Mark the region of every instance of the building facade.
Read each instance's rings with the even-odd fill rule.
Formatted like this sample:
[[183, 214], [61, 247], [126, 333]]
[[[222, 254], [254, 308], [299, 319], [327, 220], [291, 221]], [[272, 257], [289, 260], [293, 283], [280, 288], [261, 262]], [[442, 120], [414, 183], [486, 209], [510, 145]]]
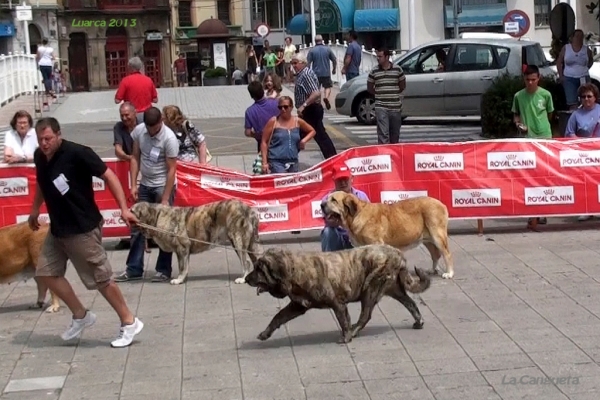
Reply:
[[[43, 38], [48, 39], [49, 45], [55, 49], [55, 55], [60, 58], [60, 53], [58, 42], [57, 12], [59, 8], [59, 3], [55, 0], [41, 0], [33, 2], [29, 0], [24, 3], [32, 6], [32, 20], [27, 22], [27, 26], [30, 42], [29, 50], [32, 54], [36, 53], [38, 45], [40, 45]], [[23, 2], [8, 0], [0, 0], [0, 54], [5, 54], [19, 52], [26, 52], [26, 38], [24, 32], [24, 22], [16, 20], [15, 7], [23, 4]]]
[[84, 91], [116, 88], [121, 80], [128, 74], [128, 61], [131, 57], [138, 56], [143, 60], [146, 74], [152, 78], [157, 87], [172, 85], [173, 77], [171, 70], [171, 46], [170, 7], [169, 0], [65, 0], [58, 18], [60, 50], [63, 55], [63, 65], [68, 71], [69, 82], [73, 91]]
[[[392, 49], [404, 51], [409, 49], [409, 1], [413, 2], [415, 8], [416, 26], [415, 45], [446, 38], [452, 38], [454, 34], [453, 0], [317, 0], [315, 12], [317, 33], [322, 34], [326, 40], [345, 40], [344, 33], [353, 29], [359, 34], [359, 42], [368, 49], [379, 46], [385, 46]], [[590, 15], [585, 6], [590, 3], [577, 0], [462, 0], [462, 13], [458, 15], [459, 32], [504, 32], [503, 19], [508, 11], [516, 9], [524, 11], [529, 17], [531, 26], [525, 38], [540, 42], [543, 47], [549, 47], [552, 39], [550, 27], [550, 12], [559, 2], [566, 2], [574, 9], [576, 17], [576, 26], [586, 32], [599, 32], [599, 25], [595, 15]], [[296, 6], [293, 0], [278, 0], [290, 10], [279, 14], [277, 21], [288, 21], [285, 26], [288, 34], [294, 34], [294, 42], [308, 44], [311, 40], [308, 1]], [[267, 7], [271, 0], [247, 0], [254, 11], [256, 2]]]

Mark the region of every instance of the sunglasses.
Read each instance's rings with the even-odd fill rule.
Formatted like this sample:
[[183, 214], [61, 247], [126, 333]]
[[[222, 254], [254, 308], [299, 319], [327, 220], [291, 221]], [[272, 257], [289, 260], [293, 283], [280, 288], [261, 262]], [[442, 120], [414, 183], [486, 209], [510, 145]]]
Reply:
[[278, 109], [282, 110], [286, 110], [291, 108], [291, 106], [289, 105], [278, 105]]

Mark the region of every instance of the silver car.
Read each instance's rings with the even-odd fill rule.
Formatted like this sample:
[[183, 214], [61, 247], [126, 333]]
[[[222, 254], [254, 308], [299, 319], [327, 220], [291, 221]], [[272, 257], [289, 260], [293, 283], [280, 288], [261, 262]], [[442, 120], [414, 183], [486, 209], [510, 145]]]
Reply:
[[[480, 115], [481, 96], [491, 85], [494, 78], [506, 72], [515, 75], [521, 75], [525, 64], [539, 66], [542, 75], [557, 75], [550, 67], [543, 50], [539, 43], [531, 41], [521, 41], [513, 39], [449, 39], [424, 44], [396, 58], [392, 63], [400, 65], [406, 74], [407, 84], [404, 94], [403, 107], [403, 117], [452, 116]], [[367, 72], [343, 84], [335, 100], [336, 109], [339, 114], [356, 117], [358, 121], [367, 124], [375, 123], [373, 104], [373, 96], [367, 92]]]

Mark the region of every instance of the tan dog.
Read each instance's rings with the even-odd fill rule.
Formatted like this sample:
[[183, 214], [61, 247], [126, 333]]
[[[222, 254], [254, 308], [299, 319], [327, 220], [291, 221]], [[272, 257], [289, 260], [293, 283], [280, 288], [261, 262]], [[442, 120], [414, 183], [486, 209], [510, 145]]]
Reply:
[[[41, 225], [39, 230], [33, 231], [26, 222], [16, 224], [0, 228], [0, 250], [3, 254], [0, 258], [0, 284], [8, 284], [32, 278], [35, 278], [35, 271], [40, 253], [43, 244], [49, 229], [49, 225]], [[48, 288], [43, 285], [36, 279], [38, 290], [38, 297], [36, 305], [30, 308], [43, 308]], [[60, 308], [59, 299], [50, 291], [51, 299], [51, 305], [47, 308], [46, 312], [57, 312]]]
[[452, 278], [454, 274], [453, 262], [448, 243], [448, 211], [446, 206], [438, 200], [430, 197], [421, 197], [404, 200], [393, 204], [370, 203], [362, 201], [352, 194], [341, 191], [336, 191], [329, 196], [322, 206], [325, 216], [336, 220], [348, 231], [352, 245], [359, 246], [374, 244], [387, 244], [404, 251], [414, 248], [422, 243], [429, 251], [433, 261], [432, 274], [437, 273], [439, 266], [439, 258], [443, 256], [447, 271], [441, 275], [446, 279]]

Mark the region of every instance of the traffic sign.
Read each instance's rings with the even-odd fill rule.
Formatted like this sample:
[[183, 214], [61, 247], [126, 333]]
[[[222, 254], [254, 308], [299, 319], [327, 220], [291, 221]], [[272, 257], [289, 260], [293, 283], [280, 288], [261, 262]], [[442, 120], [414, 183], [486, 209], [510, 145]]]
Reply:
[[527, 33], [530, 28], [530, 20], [527, 14], [520, 10], [511, 10], [504, 16], [503, 21], [504, 31], [511, 36], [516, 37], [522, 37]]
[[263, 38], [269, 35], [270, 31], [270, 30], [269, 26], [265, 23], [262, 23], [258, 25], [255, 30], [257, 34]]
[[16, 17], [18, 21], [31, 21], [32, 19], [32, 7], [28, 5], [24, 5], [20, 6], [16, 6]]

